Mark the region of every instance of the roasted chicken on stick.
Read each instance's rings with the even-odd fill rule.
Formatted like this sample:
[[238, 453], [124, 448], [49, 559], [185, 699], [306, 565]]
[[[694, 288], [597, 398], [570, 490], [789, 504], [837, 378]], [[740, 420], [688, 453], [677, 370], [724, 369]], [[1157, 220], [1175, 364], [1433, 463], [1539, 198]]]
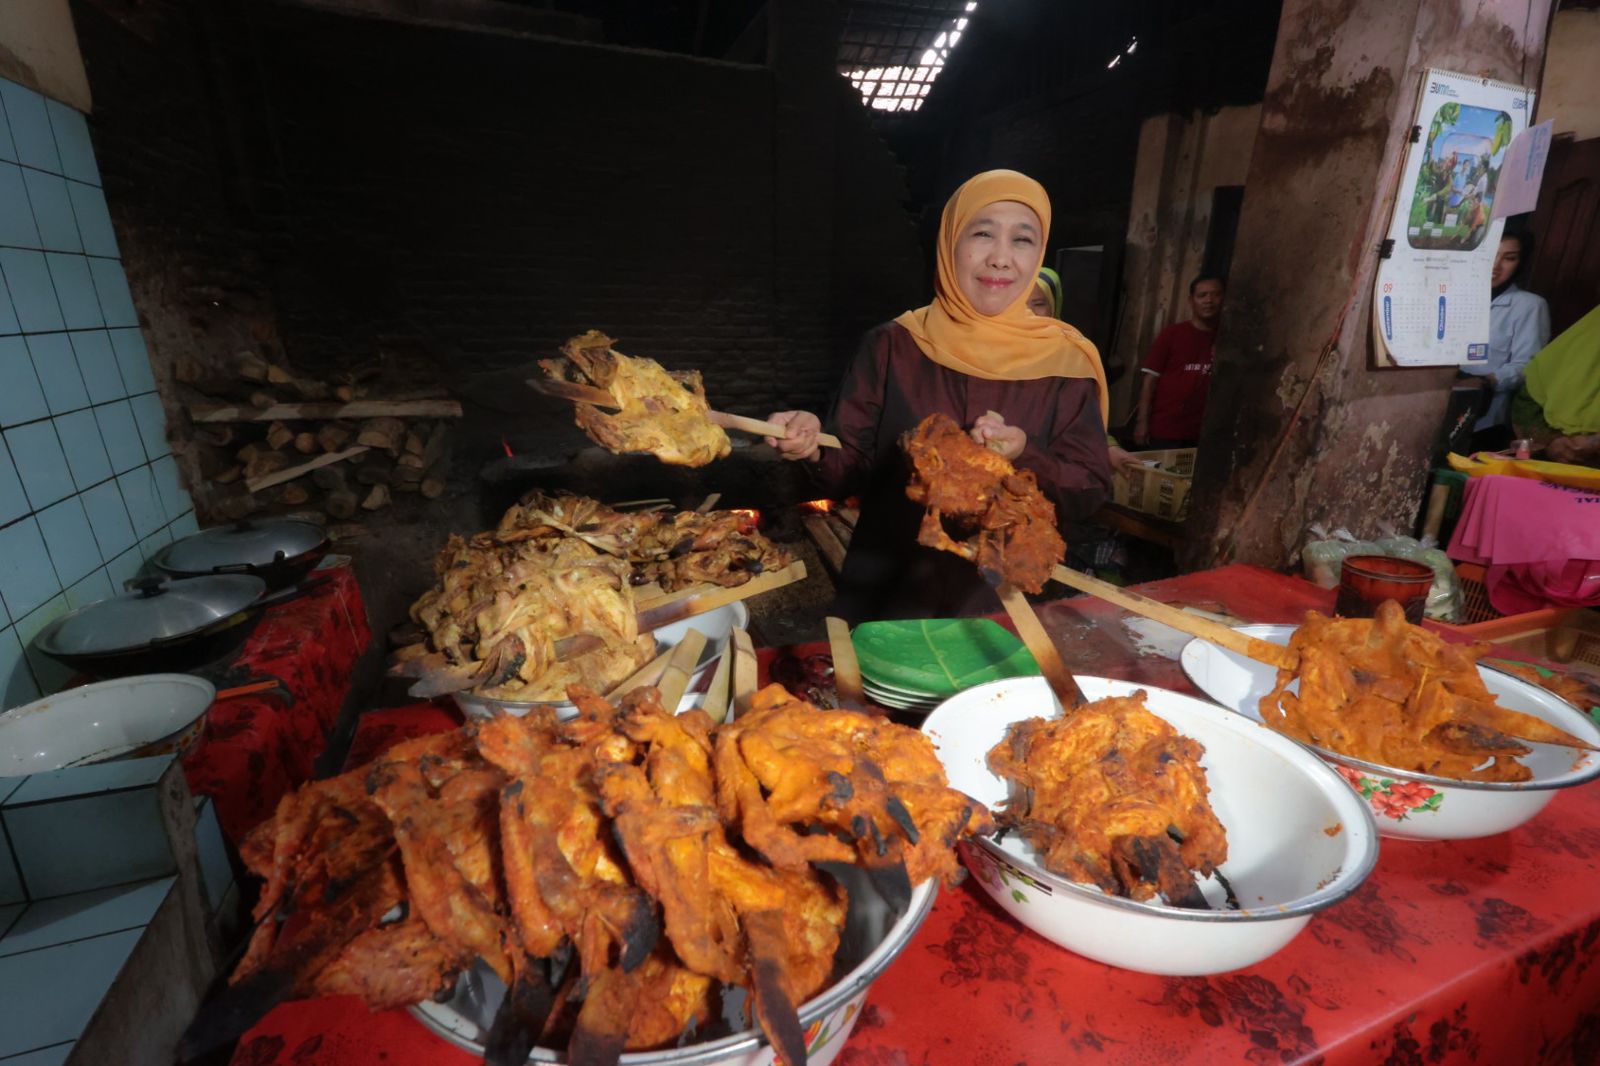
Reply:
[[[1485, 646], [1448, 644], [1436, 634], [1406, 621], [1399, 603], [1386, 600], [1371, 619], [1329, 618], [1312, 611], [1291, 638], [1290, 651], [1298, 657], [1297, 669], [1279, 669], [1276, 688], [1260, 701], [1261, 718], [1270, 726], [1294, 738], [1339, 753], [1398, 769], [1468, 780], [1526, 781], [1533, 772], [1517, 758], [1532, 751], [1522, 740], [1586, 749], [1593, 746], [1535, 717], [1499, 706], [1476, 668]], [[1298, 692], [1288, 690], [1298, 680]]]
[[1011, 797], [996, 817], [1002, 826], [1016, 829], [1041, 857], [1044, 868], [1075, 881], [1095, 885], [1108, 894], [1146, 901], [1158, 895], [1173, 906], [1207, 909], [1191, 870], [1209, 877], [1227, 858], [1226, 832], [1210, 807], [1205, 770], [1198, 764], [1204, 748], [1144, 708], [1144, 692], [1132, 696], [1105, 698], [1071, 710], [1056, 719], [1035, 718], [1014, 723], [987, 756], [990, 769], [1011, 784]]
[[619, 410], [609, 411], [590, 403], [577, 403], [575, 421], [595, 442], [610, 451], [620, 453], [648, 453], [669, 464], [700, 467], [729, 454], [732, 445], [723, 429], [711, 422], [699, 371], [668, 372], [652, 359], [626, 356], [612, 349], [613, 339], [594, 329], [567, 341], [562, 347], [562, 358], [539, 361], [550, 378], [598, 388], [609, 394]]
[[926, 508], [918, 539], [919, 544], [955, 553], [973, 562], [991, 583], [1008, 582], [1028, 592], [1038, 593], [1049, 579], [1051, 568], [1062, 559], [1067, 547], [1057, 527], [1054, 505], [1043, 495], [1031, 471], [1018, 471], [1008, 460], [976, 442], [945, 414], [932, 414], [901, 440], [912, 466], [912, 478], [906, 489], [908, 498]]

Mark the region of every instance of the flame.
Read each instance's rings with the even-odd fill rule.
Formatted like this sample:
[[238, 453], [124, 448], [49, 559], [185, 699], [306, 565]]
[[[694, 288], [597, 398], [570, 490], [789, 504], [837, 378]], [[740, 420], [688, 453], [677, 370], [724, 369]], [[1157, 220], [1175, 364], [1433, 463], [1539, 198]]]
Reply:
[[506, 457], [514, 457], [514, 452], [507, 439], [503, 435], [501, 442]]
[[727, 512], [741, 517], [740, 531], [745, 533], [752, 532], [758, 529], [760, 525], [760, 514], [759, 510], [736, 508]]
[[814, 513], [827, 514], [834, 510], [837, 506], [834, 501], [827, 499], [819, 499], [805, 502], [799, 505], [804, 509]]

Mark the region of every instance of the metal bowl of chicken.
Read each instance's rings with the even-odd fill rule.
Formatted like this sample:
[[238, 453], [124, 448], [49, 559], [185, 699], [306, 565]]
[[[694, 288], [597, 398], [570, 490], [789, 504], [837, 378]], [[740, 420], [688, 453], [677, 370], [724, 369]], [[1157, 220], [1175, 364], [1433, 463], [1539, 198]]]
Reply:
[[[1201, 745], [1211, 807], [1226, 832], [1227, 855], [1216, 876], [1196, 880], [1210, 909], [1188, 909], [1112, 895], [1045, 870], [1039, 854], [1017, 832], [962, 843], [962, 859], [998, 905], [1032, 931], [1076, 953], [1116, 967], [1153, 974], [1181, 976], [1221, 973], [1258, 963], [1290, 943], [1316, 913], [1352, 894], [1372, 869], [1378, 856], [1378, 835], [1370, 812], [1333, 769], [1297, 744], [1262, 725], [1202, 701], [1167, 690], [1083, 675], [1077, 679], [1089, 700], [1146, 692], [1146, 709]], [[933, 742], [953, 787], [996, 809], [1004, 805], [1010, 786], [988, 768], [987, 756], [1015, 722], [1063, 713], [1043, 678], [1019, 677], [976, 686], [947, 700], [929, 716], [922, 730]]]
[[[749, 610], [743, 602], [735, 602], [712, 611], [660, 628], [654, 632], [658, 653], [675, 648], [687, 635], [691, 629], [700, 631], [706, 638], [706, 644], [678, 711], [697, 706], [719, 658], [727, 651], [733, 629], [748, 627]], [[518, 701], [497, 699], [470, 692], [460, 692], [453, 695], [457, 705], [468, 720], [483, 720], [501, 714], [524, 716], [536, 707], [550, 707], [563, 721], [576, 716], [577, 708], [569, 701]]]
[[[1349, 756], [1309, 743], [1304, 746], [1329, 762], [1371, 808], [1383, 836], [1425, 841], [1476, 838], [1509, 831], [1537, 816], [1561, 789], [1584, 784], [1600, 777], [1600, 751], [1529, 742], [1530, 752], [1518, 758], [1532, 773], [1524, 781], [1477, 781], [1404, 770]], [[1181, 664], [1194, 685], [1227, 709], [1259, 722], [1261, 701], [1276, 688], [1277, 669], [1198, 639], [1190, 641], [1181, 652]], [[1503, 708], [1531, 715], [1589, 744], [1600, 745], [1600, 725], [1580, 710], [1544, 688], [1480, 663], [1477, 668], [1485, 686]], [[1296, 628], [1288, 625], [1239, 626], [1241, 633], [1286, 647]]]
[[[827, 1066], [839, 1054], [859, 1018], [871, 984], [896, 959], [928, 915], [937, 894], [937, 882], [931, 879], [916, 887], [904, 912], [896, 915], [861, 870], [853, 867], [831, 868], [848, 893], [849, 907], [835, 962], [833, 983], [797, 1009], [804, 1032], [808, 1066]], [[759, 1030], [748, 1028], [741, 989], [724, 990], [722, 1018], [706, 1028], [699, 1041], [670, 1049], [625, 1053], [619, 1060], [625, 1066], [773, 1066], [777, 1057]], [[448, 1001], [419, 1003], [407, 1009], [430, 1030], [458, 1046], [478, 1054], [484, 1053], [484, 1040], [506, 990], [494, 973], [481, 963], [462, 976]], [[566, 1062], [565, 1053], [536, 1047], [528, 1059], [535, 1063]]]

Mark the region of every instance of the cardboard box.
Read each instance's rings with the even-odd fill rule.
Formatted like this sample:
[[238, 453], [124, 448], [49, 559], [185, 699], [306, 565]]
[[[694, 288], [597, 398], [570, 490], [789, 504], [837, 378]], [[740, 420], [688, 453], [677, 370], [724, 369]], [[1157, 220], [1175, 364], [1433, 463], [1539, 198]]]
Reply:
[[1187, 516], [1189, 496], [1195, 462], [1196, 448], [1132, 452], [1134, 457], [1150, 465], [1135, 471], [1117, 470], [1113, 480], [1113, 503], [1170, 521], [1183, 521]]

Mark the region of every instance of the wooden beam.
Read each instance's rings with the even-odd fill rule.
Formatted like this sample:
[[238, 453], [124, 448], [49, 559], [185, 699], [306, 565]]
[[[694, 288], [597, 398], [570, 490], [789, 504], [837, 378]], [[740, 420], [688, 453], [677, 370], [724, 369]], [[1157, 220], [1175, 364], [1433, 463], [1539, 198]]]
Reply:
[[460, 402], [452, 400], [418, 400], [414, 401], [358, 401], [346, 404], [325, 403], [278, 404], [262, 409], [247, 406], [189, 405], [190, 418], [197, 423], [224, 422], [323, 420], [350, 418], [361, 419], [389, 417], [457, 418], [463, 414]]
[[367, 452], [369, 448], [365, 446], [357, 446], [343, 451], [324, 454], [299, 465], [246, 481], [246, 489], [252, 493], [299, 477], [314, 470], [342, 461]]

